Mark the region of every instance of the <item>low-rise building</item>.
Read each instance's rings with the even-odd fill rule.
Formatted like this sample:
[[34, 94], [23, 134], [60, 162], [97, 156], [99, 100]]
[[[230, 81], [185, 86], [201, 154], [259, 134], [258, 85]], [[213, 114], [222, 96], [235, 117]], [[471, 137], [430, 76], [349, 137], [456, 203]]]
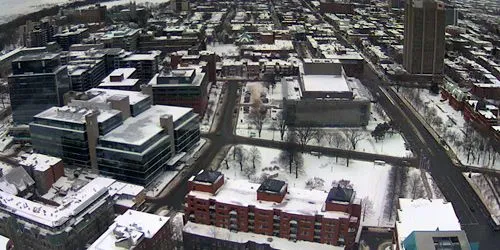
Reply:
[[286, 121], [289, 125], [298, 126], [366, 126], [369, 122], [371, 101], [356, 94], [350, 86], [339, 60], [323, 59], [305, 59], [300, 78], [290, 77], [286, 77], [282, 78], [282, 87], [284, 112]]
[[273, 179], [267, 179], [261, 184], [254, 184], [244, 180], [225, 180], [221, 172], [203, 171], [197, 175], [190, 178], [188, 185], [190, 192], [186, 195], [185, 217], [190, 222], [226, 228], [237, 231], [274, 236], [291, 240], [299, 240], [351, 247], [354, 243], [360, 222], [361, 208], [360, 200], [356, 198], [354, 189], [338, 186], [334, 187], [328, 192], [316, 190], [307, 190], [290, 188], [285, 182]]
[[133, 210], [129, 210], [115, 218], [114, 223], [87, 249], [92, 250], [125, 249], [148, 250], [173, 249], [175, 248], [170, 244], [171, 238], [169, 224], [169, 217], [166, 217], [148, 213], [141, 212]]
[[69, 195], [59, 204], [54, 204], [48, 205], [36, 202], [0, 191], [0, 200], [2, 204], [0, 208], [0, 234], [4, 235], [10, 238], [17, 249], [82, 249], [89, 243], [93, 242], [111, 223], [113, 215], [113, 204], [106, 185], [99, 177], [92, 181], [71, 195]]
[[400, 198], [398, 204], [397, 219], [394, 232], [394, 241], [396, 244], [396, 250], [434, 249], [443, 249], [439, 247], [447, 246], [450, 249], [471, 250], [467, 237], [461, 227], [458, 219], [453, 208], [452, 204], [441, 199], [420, 199], [414, 200], [412, 199]]
[[35, 184], [36, 189], [39, 195], [45, 194], [60, 177], [64, 175], [64, 166], [62, 160], [59, 158], [41, 154], [34, 153], [21, 156], [23, 160], [18, 163], [33, 177]]

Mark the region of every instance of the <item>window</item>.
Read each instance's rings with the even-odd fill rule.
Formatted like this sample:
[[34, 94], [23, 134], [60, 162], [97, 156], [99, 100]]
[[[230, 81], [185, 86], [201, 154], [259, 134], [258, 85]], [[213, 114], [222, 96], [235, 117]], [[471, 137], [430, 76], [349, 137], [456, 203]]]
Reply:
[[458, 237], [433, 237], [434, 246], [436, 250], [460, 250], [461, 248], [460, 243]]

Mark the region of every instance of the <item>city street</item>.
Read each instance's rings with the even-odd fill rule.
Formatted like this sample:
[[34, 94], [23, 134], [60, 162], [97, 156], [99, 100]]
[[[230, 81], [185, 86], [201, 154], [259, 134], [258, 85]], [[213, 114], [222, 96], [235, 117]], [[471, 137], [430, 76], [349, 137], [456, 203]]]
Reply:
[[454, 166], [445, 150], [438, 141], [436, 141], [424, 126], [405, 104], [400, 100], [398, 95], [392, 89], [384, 87], [388, 84], [381, 81], [375, 72], [369, 66], [365, 64], [364, 73], [361, 79], [373, 93], [377, 96], [380, 103], [396, 124], [403, 133], [405, 137], [416, 152], [421, 152], [430, 159], [429, 171], [440, 189], [448, 201], [452, 202], [456, 213], [470, 241], [480, 243], [481, 249], [496, 249], [500, 244], [500, 233], [493, 231], [489, 225], [490, 221], [490, 217], [486, 209], [472, 189], [465, 180], [462, 174], [462, 169]]

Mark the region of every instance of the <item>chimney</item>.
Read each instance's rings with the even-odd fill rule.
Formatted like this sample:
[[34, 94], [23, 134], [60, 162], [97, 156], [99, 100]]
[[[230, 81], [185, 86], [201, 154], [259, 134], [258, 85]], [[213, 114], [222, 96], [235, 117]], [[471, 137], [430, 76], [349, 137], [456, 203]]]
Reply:
[[86, 129], [88, 140], [88, 145], [90, 160], [91, 168], [96, 169], [97, 169], [97, 163], [96, 148], [99, 136], [99, 130], [97, 118], [99, 114], [99, 111], [91, 111], [91, 113], [87, 114], [85, 117], [86, 125]]
[[125, 120], [131, 116], [130, 105], [129, 96], [125, 95], [113, 95], [106, 100], [111, 104], [111, 108], [117, 110], [121, 111], [123, 120]]
[[173, 116], [169, 114], [165, 114], [160, 116], [160, 125], [167, 133], [169, 135], [171, 150], [172, 155], [176, 154], [175, 149], [175, 143], [173, 117]]

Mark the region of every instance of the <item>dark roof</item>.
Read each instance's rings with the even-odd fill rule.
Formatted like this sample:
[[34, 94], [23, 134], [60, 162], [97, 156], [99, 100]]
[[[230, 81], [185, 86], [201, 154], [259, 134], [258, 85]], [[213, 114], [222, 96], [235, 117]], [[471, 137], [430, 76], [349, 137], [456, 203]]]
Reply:
[[221, 172], [208, 170], [204, 170], [195, 177], [194, 180], [195, 181], [208, 183], [212, 183], [212, 184], [222, 175]]
[[284, 181], [273, 179], [266, 179], [260, 186], [257, 191], [260, 192], [265, 192], [280, 193], [281, 190], [286, 183]]
[[41, 53], [24, 55], [12, 61], [15, 62], [30, 61], [49, 60], [53, 59], [59, 56], [59, 54], [55, 53], [43, 52]]
[[336, 186], [338, 187], [333, 187], [328, 194], [326, 202], [338, 201], [339, 202], [350, 202], [354, 192], [353, 189], [340, 187], [341, 186]]

